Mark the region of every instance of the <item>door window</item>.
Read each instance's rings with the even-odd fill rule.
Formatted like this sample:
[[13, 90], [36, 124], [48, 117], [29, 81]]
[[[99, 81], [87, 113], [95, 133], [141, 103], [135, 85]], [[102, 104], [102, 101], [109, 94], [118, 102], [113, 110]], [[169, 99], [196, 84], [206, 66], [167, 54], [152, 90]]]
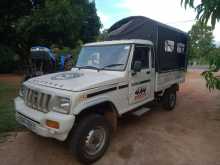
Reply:
[[150, 49], [148, 47], [144, 46], [135, 46], [134, 54], [133, 57], [131, 69], [133, 70], [135, 61], [141, 61], [142, 63], [142, 69], [146, 69], [149, 68], [149, 51]]

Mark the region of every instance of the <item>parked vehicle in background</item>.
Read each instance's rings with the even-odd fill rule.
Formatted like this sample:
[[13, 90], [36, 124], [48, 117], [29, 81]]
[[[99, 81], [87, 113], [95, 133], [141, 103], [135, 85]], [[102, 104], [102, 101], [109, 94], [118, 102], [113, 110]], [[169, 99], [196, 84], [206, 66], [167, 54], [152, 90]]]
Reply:
[[63, 55], [60, 56], [60, 59], [53, 53], [51, 49], [44, 46], [35, 46], [31, 48], [30, 53], [31, 53], [31, 57], [29, 65], [25, 66], [24, 65], [24, 70], [25, 74], [24, 77], [24, 81], [28, 80], [30, 78], [56, 72], [60, 71], [64, 71], [71, 70], [71, 67], [73, 63], [72, 56], [71, 54]]
[[15, 99], [16, 115], [17, 121], [39, 135], [54, 138], [63, 141], [68, 138], [70, 142], [70, 148], [79, 160], [85, 163], [91, 163], [99, 159], [105, 152], [109, 145], [112, 131], [115, 131], [117, 127], [117, 119], [127, 112], [132, 112], [136, 115], [140, 115], [149, 110], [147, 103], [157, 100], [161, 100], [165, 109], [170, 110], [174, 110], [176, 103], [176, 93], [179, 89], [179, 84], [185, 81], [187, 34], [181, 31], [144, 17], [129, 17], [118, 22], [110, 28], [107, 41], [85, 44], [82, 48], [75, 67], [71, 71], [45, 75], [30, 79], [23, 83], [20, 92], [20, 96]]
[[55, 56], [49, 48], [42, 46], [35, 46], [31, 48], [30, 53], [31, 56], [30, 61], [28, 65], [24, 66], [24, 73], [25, 73], [24, 77], [24, 81], [28, 80], [30, 78], [43, 75], [45, 74], [54, 73], [56, 68], [56, 60]]

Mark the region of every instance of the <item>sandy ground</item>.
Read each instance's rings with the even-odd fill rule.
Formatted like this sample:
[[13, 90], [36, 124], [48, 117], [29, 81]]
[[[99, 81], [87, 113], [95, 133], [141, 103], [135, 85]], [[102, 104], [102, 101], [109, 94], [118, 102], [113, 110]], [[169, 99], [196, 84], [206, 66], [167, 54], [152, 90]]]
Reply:
[[13, 85], [20, 86], [21, 80], [22, 82], [23, 76], [22, 75], [14, 74], [0, 74], [0, 82], [8, 83]]
[[[180, 92], [178, 94], [178, 100], [176, 109], [171, 112], [165, 111], [158, 106], [153, 108], [153, 110], [140, 117], [126, 117], [120, 120], [119, 127], [112, 140], [110, 147], [104, 157], [94, 164], [101, 165], [126, 165], [124, 164], [133, 165], [135, 164], [146, 165], [220, 165], [220, 92], [216, 91], [211, 93], [205, 88], [205, 83], [198, 73], [189, 73], [185, 84], [181, 86]], [[79, 164], [69, 152], [66, 143], [62, 143], [55, 140], [40, 137], [28, 131], [15, 133], [5, 142], [0, 144], [0, 165], [59, 165], [63, 164], [68, 165], [75, 165]]]

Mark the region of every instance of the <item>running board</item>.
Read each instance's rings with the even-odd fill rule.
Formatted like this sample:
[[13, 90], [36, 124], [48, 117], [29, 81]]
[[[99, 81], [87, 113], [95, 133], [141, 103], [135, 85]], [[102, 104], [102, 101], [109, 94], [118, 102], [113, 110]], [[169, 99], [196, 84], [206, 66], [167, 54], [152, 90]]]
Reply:
[[138, 117], [142, 116], [144, 114], [149, 111], [150, 111], [150, 109], [145, 107], [141, 107], [141, 108], [134, 112], [132, 114]]

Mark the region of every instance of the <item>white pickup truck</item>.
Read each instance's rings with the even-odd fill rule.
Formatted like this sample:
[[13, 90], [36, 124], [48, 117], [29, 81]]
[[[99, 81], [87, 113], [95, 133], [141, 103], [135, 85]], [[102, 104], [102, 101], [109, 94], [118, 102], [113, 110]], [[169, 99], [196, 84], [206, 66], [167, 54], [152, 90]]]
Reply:
[[163, 72], [156, 71], [157, 64], [154, 44], [151, 40], [135, 39], [128, 39], [126, 40], [117, 40], [107, 41], [85, 44], [82, 48], [75, 67], [71, 71], [55, 73], [33, 78], [23, 83], [19, 95], [15, 100], [16, 118], [18, 122], [37, 134], [46, 137], [54, 138], [61, 141], [69, 139], [70, 148], [79, 160], [85, 163], [90, 163], [95, 161], [101, 157], [105, 152], [109, 145], [112, 131], [116, 130], [117, 126], [117, 119], [124, 114], [130, 111], [146, 110], [144, 106], [148, 103], [157, 99], [161, 99], [166, 110], [171, 110], [175, 107], [176, 101], [176, 92], [179, 88], [179, 84], [185, 81], [185, 69], [176, 69], [171, 71]]

